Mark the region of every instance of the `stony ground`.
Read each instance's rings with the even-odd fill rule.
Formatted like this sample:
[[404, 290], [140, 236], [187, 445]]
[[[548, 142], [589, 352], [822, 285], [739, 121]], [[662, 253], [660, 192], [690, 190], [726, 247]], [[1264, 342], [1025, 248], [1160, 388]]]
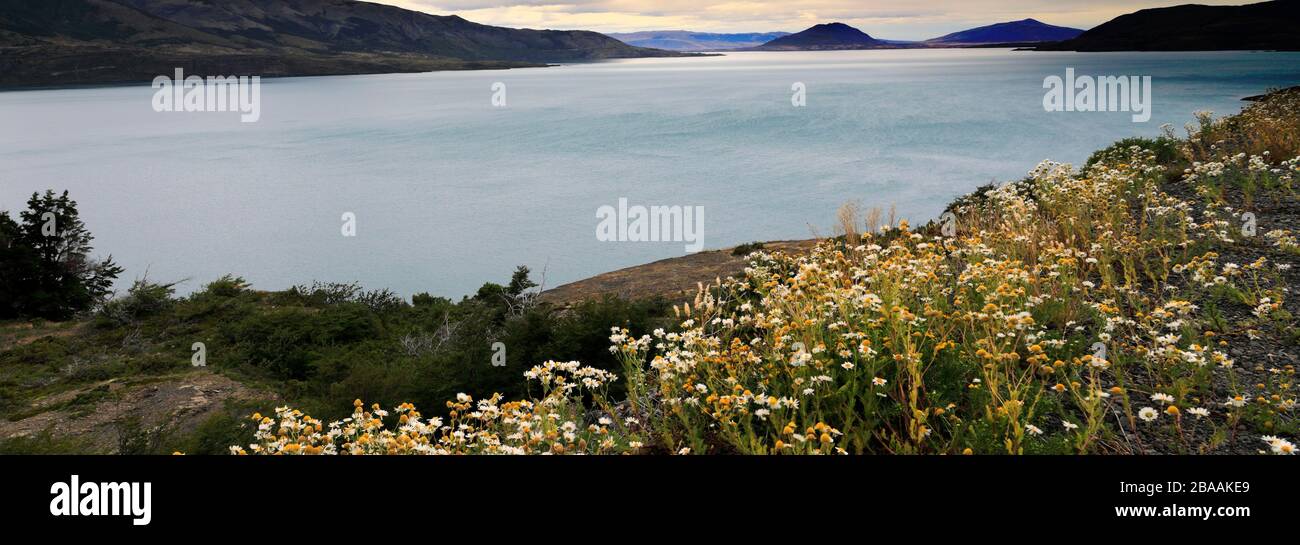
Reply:
[[[269, 395], [207, 370], [197, 369], [183, 374], [138, 380], [116, 378], [34, 399], [26, 413], [31, 415], [15, 420], [0, 420], [0, 439], [28, 437], [47, 432], [56, 437], [74, 440], [91, 453], [117, 454], [125, 434], [163, 430], [192, 428], [222, 409], [226, 402], [272, 399]], [[124, 428], [124, 422], [133, 421], [131, 429]]]

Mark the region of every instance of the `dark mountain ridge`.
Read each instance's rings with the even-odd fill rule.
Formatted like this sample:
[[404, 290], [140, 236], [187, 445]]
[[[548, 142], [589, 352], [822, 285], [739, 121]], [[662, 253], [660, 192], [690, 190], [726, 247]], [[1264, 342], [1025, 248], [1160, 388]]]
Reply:
[[926, 40], [925, 44], [938, 45], [1017, 43], [1050, 42], [1072, 39], [1082, 34], [1084, 30], [1046, 24], [1031, 18], [1018, 21], [999, 23], [961, 31]]
[[989, 46], [1003, 44], [1023, 45], [1062, 40], [1078, 36], [1083, 30], [1049, 25], [1033, 19], [1001, 23], [965, 30], [921, 42], [877, 39], [858, 29], [843, 23], [833, 23], [817, 25], [804, 31], [779, 38], [757, 47], [751, 50], [776, 51], [856, 50], [870, 49], [953, 48]]
[[456, 16], [438, 16], [380, 4], [347, 0], [227, 0], [201, 3], [182, 0], [5, 0], [0, 8], [0, 85], [91, 83], [141, 81], [183, 66], [193, 73], [280, 75], [318, 75], [536, 66], [552, 62], [676, 55], [681, 53], [634, 47], [595, 32], [513, 29], [477, 24]]
[[1076, 38], [1056, 44], [1041, 46], [1040, 50], [1091, 51], [1187, 51], [1210, 50], [1300, 50], [1300, 0], [1277, 0], [1240, 6], [1212, 6], [1192, 4], [1163, 8], [1147, 9], [1121, 16], [1088, 31]]
[[801, 32], [781, 37], [755, 48], [757, 50], [779, 51], [784, 50], [840, 50], [893, 48], [899, 45], [876, 39], [858, 29], [842, 23], [836, 22], [816, 25]]

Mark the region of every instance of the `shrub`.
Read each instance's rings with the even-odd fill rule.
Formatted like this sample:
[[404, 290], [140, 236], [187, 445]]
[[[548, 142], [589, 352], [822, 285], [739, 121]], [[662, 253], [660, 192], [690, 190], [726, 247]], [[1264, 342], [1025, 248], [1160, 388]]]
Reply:
[[90, 258], [92, 236], [80, 219], [76, 202], [71, 200], [66, 191], [57, 197], [52, 190], [42, 195], [34, 193], [27, 202], [27, 210], [20, 213], [17, 223], [6, 212], [0, 211], [0, 319], [20, 317], [37, 317], [55, 320], [66, 320], [81, 312], [91, 309], [110, 293], [113, 282], [122, 271], [110, 257], [100, 262]]
[[1180, 144], [1177, 139], [1167, 136], [1163, 136], [1156, 138], [1134, 137], [1123, 139], [1102, 150], [1093, 153], [1084, 165], [1083, 171], [1087, 171], [1097, 164], [1105, 162], [1113, 165], [1134, 160], [1134, 150], [1152, 153], [1156, 164], [1171, 167], [1181, 159]]
[[245, 292], [250, 287], [244, 278], [228, 274], [208, 284], [201, 293], [217, 297], [222, 297], [226, 298], [235, 297]]
[[760, 242], [752, 242], [736, 246], [732, 251], [732, 255], [743, 257], [748, 255], [757, 251], [763, 250], [765, 247], [764, 243]]
[[149, 282], [146, 278], [134, 282], [124, 297], [112, 299], [101, 305], [97, 315], [101, 322], [114, 326], [119, 326], [136, 323], [145, 318], [159, 315], [172, 305], [175, 284], [160, 284]]
[[187, 454], [206, 455], [229, 454], [229, 445], [248, 445], [254, 440], [254, 427], [242, 416], [257, 408], [245, 403], [238, 403], [228, 401], [222, 409], [214, 413], [202, 421], [190, 433], [177, 437], [173, 437], [166, 441], [161, 453], [182, 452]]

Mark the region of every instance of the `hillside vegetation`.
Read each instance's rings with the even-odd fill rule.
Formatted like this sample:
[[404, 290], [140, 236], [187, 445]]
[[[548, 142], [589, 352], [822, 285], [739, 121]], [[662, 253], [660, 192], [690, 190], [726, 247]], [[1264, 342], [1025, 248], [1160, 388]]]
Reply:
[[[497, 391], [516, 397], [527, 394], [520, 370], [549, 356], [581, 359], [596, 367], [619, 368], [619, 361], [606, 350], [609, 323], [640, 329], [666, 326], [667, 304], [657, 300], [629, 302], [610, 297], [558, 307], [540, 302], [526, 271], [521, 269], [507, 285], [487, 284], [474, 296], [459, 302], [419, 294], [409, 303], [383, 290], [369, 291], [352, 284], [309, 283], [283, 292], [258, 292], [236, 277], [223, 278], [184, 298], [174, 297], [173, 286], [142, 281], [85, 318], [69, 322], [0, 322], [0, 452], [188, 453], [225, 453], [232, 442], [247, 442], [253, 438], [241, 419], [253, 411], [269, 412], [277, 403], [292, 403], [323, 417], [340, 418], [349, 415], [355, 395], [392, 405], [409, 400], [432, 407], [462, 391]], [[203, 366], [195, 367], [195, 343], [202, 343]], [[494, 363], [494, 342], [509, 349]]]

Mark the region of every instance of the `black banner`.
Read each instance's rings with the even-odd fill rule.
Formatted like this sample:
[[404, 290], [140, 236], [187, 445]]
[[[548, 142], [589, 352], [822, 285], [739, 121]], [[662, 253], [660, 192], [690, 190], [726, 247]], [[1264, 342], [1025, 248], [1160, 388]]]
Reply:
[[769, 531], [769, 525], [793, 524], [792, 532], [817, 519], [826, 523], [917, 524], [927, 532], [956, 530], [964, 525], [1001, 524], [1020, 529], [1060, 530], [1094, 524], [1188, 531], [1285, 525], [1292, 513], [1298, 475], [1291, 457], [625, 457], [174, 457], [0, 457], [8, 483], [3, 512], [7, 528], [136, 536], [197, 535], [238, 539], [287, 531], [363, 533], [374, 525], [457, 526], [483, 529], [489, 535], [529, 530], [521, 523], [574, 525], [570, 531], [639, 528], [658, 533], [665, 524], [688, 523], [706, 532]]

